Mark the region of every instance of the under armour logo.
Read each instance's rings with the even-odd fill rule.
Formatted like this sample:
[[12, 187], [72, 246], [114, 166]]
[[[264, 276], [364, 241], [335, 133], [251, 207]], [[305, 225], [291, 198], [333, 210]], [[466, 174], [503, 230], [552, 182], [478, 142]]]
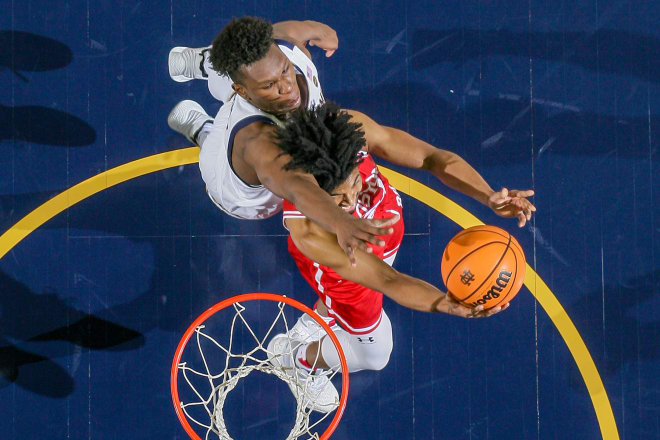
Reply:
[[470, 270], [465, 270], [461, 276], [460, 278], [462, 283], [469, 286], [474, 279], [474, 274], [472, 274]]
[[365, 338], [359, 337], [357, 339], [359, 343], [368, 344], [375, 343], [375, 339], [372, 337]]

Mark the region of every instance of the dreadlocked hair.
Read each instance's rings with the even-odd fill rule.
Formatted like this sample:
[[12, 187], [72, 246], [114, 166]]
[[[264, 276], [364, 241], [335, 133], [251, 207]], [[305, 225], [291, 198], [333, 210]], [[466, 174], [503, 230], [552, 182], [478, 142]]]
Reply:
[[273, 29], [272, 24], [260, 18], [247, 16], [238, 19], [234, 18], [218, 35], [213, 41], [210, 53], [210, 60], [215, 71], [228, 76], [236, 82], [240, 75], [239, 70], [241, 66], [249, 65], [263, 58], [268, 51], [272, 42]]
[[284, 151], [280, 155], [290, 155], [291, 161], [282, 168], [288, 170], [299, 169], [313, 175], [322, 189], [329, 193], [344, 182], [361, 161], [357, 154], [365, 145], [364, 132], [360, 130], [362, 125], [358, 123], [348, 122], [351, 117], [347, 112], [341, 110], [336, 103], [329, 101], [311, 110], [307, 109], [301, 109], [293, 114], [284, 127], [279, 128], [276, 133], [276, 137], [279, 147]]

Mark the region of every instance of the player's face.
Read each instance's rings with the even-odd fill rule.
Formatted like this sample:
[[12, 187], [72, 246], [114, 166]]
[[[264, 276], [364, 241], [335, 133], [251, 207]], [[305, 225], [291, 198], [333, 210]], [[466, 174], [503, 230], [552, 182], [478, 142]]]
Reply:
[[297, 109], [301, 103], [301, 93], [296, 78], [296, 72], [293, 65], [276, 44], [272, 44], [266, 56], [260, 60], [242, 68], [241, 84], [235, 84], [234, 90], [257, 107], [267, 112], [278, 115], [283, 115]]
[[362, 180], [358, 168], [356, 167], [348, 178], [343, 183], [333, 190], [330, 194], [338, 205], [348, 213], [352, 213], [356, 208], [358, 196], [362, 188]]

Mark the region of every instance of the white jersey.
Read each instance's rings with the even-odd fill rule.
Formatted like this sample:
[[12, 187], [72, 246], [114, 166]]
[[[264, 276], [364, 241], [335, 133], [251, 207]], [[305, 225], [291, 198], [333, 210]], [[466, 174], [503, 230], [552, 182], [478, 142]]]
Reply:
[[[274, 116], [259, 109], [235, 93], [220, 109], [208, 134], [201, 147], [199, 162], [201, 173], [211, 199], [218, 207], [231, 216], [243, 219], [265, 219], [279, 212], [282, 206], [282, 199], [262, 185], [250, 185], [238, 177], [232, 167], [232, 154], [234, 137], [240, 129], [254, 122], [262, 122], [274, 124], [283, 123]], [[298, 47], [284, 40], [275, 40], [282, 51], [293, 64], [298, 72], [304, 76], [307, 84], [308, 94], [307, 108], [312, 108], [322, 104], [324, 100], [315, 65]], [[209, 76], [217, 74], [213, 72]]]

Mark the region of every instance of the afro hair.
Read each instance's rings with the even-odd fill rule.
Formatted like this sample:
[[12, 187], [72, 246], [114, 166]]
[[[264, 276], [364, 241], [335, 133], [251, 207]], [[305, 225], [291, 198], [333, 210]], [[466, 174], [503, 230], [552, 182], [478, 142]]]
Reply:
[[235, 81], [240, 80], [239, 69], [261, 59], [265, 56], [273, 42], [273, 29], [272, 24], [260, 18], [247, 16], [238, 19], [234, 18], [214, 39], [210, 53], [210, 60], [215, 70], [222, 74], [227, 75]]
[[284, 152], [280, 155], [288, 154], [292, 160], [282, 168], [286, 170], [299, 169], [313, 175], [322, 189], [329, 193], [344, 182], [361, 161], [358, 153], [366, 144], [364, 132], [360, 130], [362, 124], [349, 122], [351, 116], [346, 112], [341, 110], [336, 103], [329, 101], [311, 110], [307, 109], [301, 109], [293, 114], [284, 127], [279, 128], [276, 134], [278, 145]]

